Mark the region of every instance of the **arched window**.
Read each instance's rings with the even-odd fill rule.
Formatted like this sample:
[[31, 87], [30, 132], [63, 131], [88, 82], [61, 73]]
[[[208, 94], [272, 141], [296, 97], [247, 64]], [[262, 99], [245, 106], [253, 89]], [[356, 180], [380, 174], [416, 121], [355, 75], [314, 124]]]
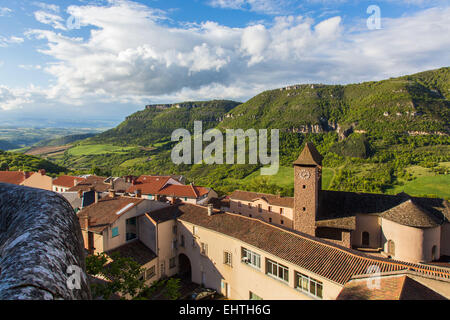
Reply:
[[368, 232], [364, 231], [363, 233], [362, 231], [362, 246], [367, 247], [370, 245], [370, 236]]
[[395, 256], [395, 245], [394, 241], [390, 240], [388, 242], [388, 254], [393, 255], [391, 256]]
[[432, 248], [432, 257], [431, 255], [432, 260], [436, 260], [440, 257], [437, 257], [437, 247], [435, 244]]

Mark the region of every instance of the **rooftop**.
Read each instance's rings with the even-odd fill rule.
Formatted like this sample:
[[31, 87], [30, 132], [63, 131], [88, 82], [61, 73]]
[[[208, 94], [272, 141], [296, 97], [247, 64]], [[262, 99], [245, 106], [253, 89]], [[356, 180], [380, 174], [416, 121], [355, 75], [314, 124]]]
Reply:
[[307, 142], [305, 146], [297, 160], [292, 164], [296, 165], [315, 166], [317, 165], [320, 166], [322, 165], [323, 156], [318, 152], [313, 143], [309, 142]]
[[262, 193], [252, 192], [246, 191], [236, 190], [228, 197], [231, 199], [252, 202], [259, 199], [262, 199], [272, 205], [284, 207], [293, 208], [294, 206], [294, 197], [283, 197], [276, 195]]
[[450, 280], [450, 273], [447, 269], [430, 266], [426, 266], [398, 261], [389, 259], [372, 257], [352, 249], [346, 248], [296, 231], [292, 231], [272, 225], [256, 219], [230, 213], [216, 213], [209, 217], [207, 213], [207, 208], [190, 204], [182, 204], [178, 206], [180, 213], [179, 220], [194, 224], [235, 238], [305, 269], [339, 284], [346, 284], [353, 276], [367, 273], [369, 266], [374, 265], [379, 267], [381, 272], [389, 272], [403, 270], [411, 270], [441, 277]]
[[373, 280], [369, 280], [373, 287], [368, 288], [368, 278], [350, 280], [344, 287], [336, 300], [448, 300], [436, 292], [421, 284], [405, 274], [401, 274], [399, 275], [382, 276], [379, 280], [379, 287]]
[[139, 240], [134, 240], [114, 249], [104, 252], [109, 256], [115, 253], [119, 253], [121, 257], [131, 258], [135, 261], [142, 266], [150, 262], [158, 256], [150, 249], [146, 246]]
[[86, 181], [86, 179], [79, 177], [72, 176], [62, 175], [53, 180], [53, 185], [58, 186], [69, 188], [76, 186], [79, 183]]
[[126, 197], [113, 197], [115, 198], [106, 197], [80, 211], [78, 214], [80, 220], [84, 218], [89, 217], [89, 230], [94, 232], [98, 232], [100, 233], [119, 218], [122, 215], [128, 211], [136, 205], [145, 200], [136, 198]]

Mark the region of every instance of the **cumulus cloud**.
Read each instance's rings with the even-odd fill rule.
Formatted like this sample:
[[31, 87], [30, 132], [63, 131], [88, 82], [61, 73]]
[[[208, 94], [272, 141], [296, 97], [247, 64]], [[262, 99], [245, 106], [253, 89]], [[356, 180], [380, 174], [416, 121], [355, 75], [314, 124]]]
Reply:
[[0, 7], [0, 17], [7, 16], [11, 13], [12, 13], [12, 10], [10, 8], [4, 7]]
[[12, 36], [8, 37], [0, 36], [0, 47], [7, 47], [14, 44], [20, 44], [24, 42], [24, 39], [20, 37]]
[[[63, 34], [48, 30], [30, 30], [27, 35], [44, 41], [46, 45], [40, 52], [52, 58], [53, 62], [42, 69], [56, 80], [42, 92], [48, 100], [81, 106], [87, 102], [111, 102], [141, 104], [151, 101], [164, 102], [184, 100], [222, 98], [244, 100], [264, 90], [280, 87], [289, 84], [311, 82], [334, 83], [347, 83], [378, 79], [445, 66], [449, 64], [450, 38], [442, 35], [450, 33], [448, 19], [450, 7], [422, 11], [412, 16], [383, 20], [383, 30], [360, 29], [350, 32], [345, 26], [340, 16], [318, 21], [300, 16], [287, 16], [275, 17], [269, 25], [258, 24], [240, 28], [233, 28], [209, 21], [198, 24], [187, 24], [182, 27], [167, 26], [163, 21], [166, 17], [163, 13], [141, 4], [122, 0], [114, 0], [107, 6], [86, 5], [69, 7], [67, 12], [78, 19], [81, 25], [90, 29], [90, 34], [85, 38], [75, 38], [68, 32]], [[21, 101], [10, 96], [1, 100], [8, 109], [20, 105]], [[24, 102], [31, 101], [35, 95], [34, 90]]]
[[64, 24], [64, 19], [58, 15], [56, 14], [45, 11], [40, 10], [33, 13], [37, 21], [44, 24], [51, 25], [53, 28], [63, 30], [67, 30], [66, 26]]
[[210, 0], [209, 4], [214, 7], [233, 9], [246, 10], [255, 12], [260, 13], [271, 14], [279, 14], [284, 12], [293, 1], [287, 0]]
[[25, 105], [32, 102], [32, 89], [27, 90], [19, 89], [13, 89], [6, 86], [0, 85], [0, 110], [10, 110], [23, 107]]

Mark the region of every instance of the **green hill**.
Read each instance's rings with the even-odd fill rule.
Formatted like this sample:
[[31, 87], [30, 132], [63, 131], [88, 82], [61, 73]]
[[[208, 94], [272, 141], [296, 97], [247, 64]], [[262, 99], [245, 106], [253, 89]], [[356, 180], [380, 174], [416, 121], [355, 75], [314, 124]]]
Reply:
[[170, 140], [171, 133], [176, 129], [181, 128], [192, 130], [194, 121], [202, 121], [205, 129], [212, 128], [216, 126], [224, 115], [238, 105], [238, 102], [223, 100], [214, 100], [212, 101], [186, 102], [171, 105], [151, 106], [142, 111], [137, 112], [131, 115], [116, 128], [109, 130], [90, 139], [84, 142], [91, 144], [112, 144], [124, 146], [128, 146], [132, 145], [139, 146], [150, 147], [162, 141]]
[[86, 134], [77, 134], [56, 138], [44, 140], [37, 143], [32, 146], [34, 147], [43, 147], [62, 146], [66, 145], [95, 136], [95, 134], [93, 133], [88, 133]]
[[[450, 161], [450, 67], [445, 67], [412, 75], [375, 82], [345, 85], [302, 84], [264, 92], [241, 104], [229, 101], [191, 102], [169, 105], [149, 106], [144, 110], [130, 116], [116, 128], [77, 143], [73, 150], [69, 149], [57, 163], [76, 169], [87, 169], [98, 167], [114, 175], [151, 173], [184, 174], [190, 181], [212, 187], [225, 194], [237, 188], [256, 191], [292, 195], [292, 184], [286, 182], [291, 171], [292, 163], [298, 156], [306, 141], [313, 141], [323, 155], [326, 178], [324, 188], [334, 190], [394, 193], [404, 190], [422, 194], [430, 194], [445, 197], [450, 196], [441, 190], [449, 189], [438, 186], [428, 193], [427, 186], [434, 181], [440, 185], [448, 183], [448, 171], [444, 164]], [[170, 140], [171, 133], [178, 128], [185, 128], [192, 132], [194, 120], [203, 120], [204, 130], [214, 127], [224, 130], [229, 128], [244, 129], [255, 128], [280, 129], [280, 159], [282, 168], [276, 177], [259, 177], [259, 165], [174, 165], [169, 158], [173, 144]], [[425, 179], [415, 175], [415, 171], [410, 169], [417, 166], [430, 170], [430, 175]]]
[[24, 154], [1, 151], [0, 149], [0, 171], [10, 169], [8, 170], [15, 171], [19, 170], [26, 171], [31, 171], [35, 172], [41, 169], [45, 169], [50, 175], [56, 175], [63, 172], [67, 172], [67, 169], [61, 166], [55, 164], [51, 162], [38, 157], [25, 155]]

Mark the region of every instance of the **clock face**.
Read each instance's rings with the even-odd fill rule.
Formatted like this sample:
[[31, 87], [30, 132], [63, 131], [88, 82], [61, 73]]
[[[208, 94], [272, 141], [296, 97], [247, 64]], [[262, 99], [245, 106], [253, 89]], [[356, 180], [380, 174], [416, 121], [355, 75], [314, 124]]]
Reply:
[[300, 171], [298, 175], [300, 178], [305, 179], [309, 179], [310, 177], [310, 172], [303, 169], [303, 170]]

